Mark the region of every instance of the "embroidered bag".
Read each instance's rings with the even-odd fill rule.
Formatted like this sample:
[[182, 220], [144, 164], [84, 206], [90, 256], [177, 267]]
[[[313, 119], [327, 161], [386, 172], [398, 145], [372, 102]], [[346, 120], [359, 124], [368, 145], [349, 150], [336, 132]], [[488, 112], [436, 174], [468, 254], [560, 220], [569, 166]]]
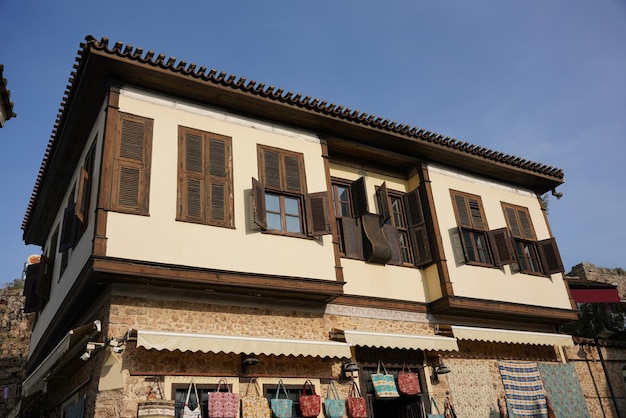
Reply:
[[[218, 382], [217, 390], [209, 393], [208, 405], [209, 417], [212, 418], [237, 418], [238, 416], [239, 394], [231, 392], [226, 380], [222, 378]], [[220, 392], [222, 382], [226, 388], [227, 392]]]
[[[381, 399], [389, 399], [398, 398], [399, 396], [395, 382], [394, 376], [387, 373], [386, 369], [383, 363], [379, 359], [377, 373], [371, 375], [372, 382], [375, 392], [376, 398]], [[380, 373], [381, 364], [382, 365], [384, 373]]]
[[324, 403], [324, 407], [325, 413], [328, 418], [344, 418], [346, 410], [345, 401], [340, 398], [338, 391], [335, 385], [335, 382], [331, 380], [330, 384], [328, 387], [327, 397]]
[[[444, 414], [441, 414], [435, 401], [433, 397], [430, 398], [431, 409], [431, 413], [429, 415], [428, 413], [428, 418], [444, 418]], [[437, 413], [435, 414], [434, 412], [436, 409]]]
[[418, 374], [411, 371], [409, 367], [406, 363], [403, 363], [402, 371], [398, 373], [398, 389], [402, 394], [409, 395], [415, 395], [421, 392]]
[[[290, 399], [288, 399], [288, 395], [283, 383], [282, 378], [278, 383], [275, 397], [270, 400], [271, 408], [272, 412], [276, 418], [292, 418], [292, 411], [293, 401]], [[286, 399], [279, 398], [279, 394], [281, 387], [286, 398]]]
[[[195, 383], [192, 379], [189, 385], [185, 401], [181, 418], [201, 418], [202, 416], [200, 401]], [[195, 393], [196, 399], [196, 407], [192, 410], [189, 405], [190, 396], [192, 388], [193, 387]]]
[[[310, 380], [306, 380], [303, 386], [302, 394], [299, 398], [299, 404], [301, 412], [303, 417], [307, 418], [312, 417], [316, 417], [320, 414], [321, 410], [321, 400], [320, 396], [315, 393], [315, 388]], [[306, 396], [307, 391], [307, 386], [311, 394]]]
[[[352, 384], [347, 401], [348, 416], [351, 418], [368, 418], [367, 408], [367, 404], [366, 399], [362, 397], [359, 389], [354, 380], [353, 379]], [[359, 396], [355, 396], [356, 393]]]
[[[271, 410], [267, 399], [263, 396], [256, 378], [252, 378], [246, 390], [245, 395], [241, 399], [241, 412], [242, 418], [271, 418]], [[256, 394], [248, 395], [251, 386], [253, 386]]]

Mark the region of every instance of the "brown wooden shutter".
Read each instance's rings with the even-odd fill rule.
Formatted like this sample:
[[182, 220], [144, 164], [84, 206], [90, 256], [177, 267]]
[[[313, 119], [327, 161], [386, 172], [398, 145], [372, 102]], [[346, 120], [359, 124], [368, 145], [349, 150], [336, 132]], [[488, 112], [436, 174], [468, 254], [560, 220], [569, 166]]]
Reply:
[[514, 250], [507, 228], [500, 228], [495, 230], [489, 231], [489, 237], [494, 257], [495, 264], [499, 266], [509, 264], [516, 262]]
[[125, 212], [146, 215], [148, 215], [149, 184], [152, 132], [153, 120], [120, 113], [120, 121], [118, 125], [118, 133], [116, 142], [112, 196], [112, 209]]
[[367, 195], [364, 176], [352, 182], [350, 186], [350, 191], [352, 199], [353, 208], [353, 217], [359, 217], [368, 212], [368, 206]]
[[523, 238], [522, 232], [516, 216], [516, 212], [514, 208], [507, 206], [505, 208], [505, 213], [507, 220], [509, 226], [511, 230], [513, 236], [519, 238]]
[[26, 265], [26, 270], [23, 294], [25, 298], [23, 313], [39, 312], [42, 307], [42, 301], [37, 293], [38, 281], [41, 265], [37, 264]]
[[519, 221], [523, 238], [530, 240], [535, 240], [534, 229], [528, 213], [526, 210], [521, 210], [521, 209], [517, 211]]
[[454, 196], [454, 200], [457, 211], [458, 222], [460, 227], [472, 228], [473, 226], [470, 215], [470, 212], [466, 197], [461, 195], [455, 194]]
[[90, 187], [89, 186], [90, 182], [89, 175], [87, 171], [84, 166], [81, 168], [81, 172], [78, 184], [79, 184], [77, 199], [76, 204], [76, 210], [75, 210], [77, 218], [83, 223], [85, 223], [87, 219], [87, 213], [88, 205], [90, 196], [89, 195]]
[[392, 250], [390, 245], [382, 231], [381, 217], [378, 215], [368, 213], [363, 215], [361, 218], [364, 233], [363, 248], [366, 261], [379, 264], [386, 264], [392, 257]]
[[472, 198], [468, 198], [468, 204], [470, 212], [472, 224], [474, 229], [482, 230], [486, 229], [483, 221], [482, 214], [481, 202], [477, 199]]
[[414, 258], [414, 264], [419, 267], [424, 266], [432, 262], [432, 252], [428, 229], [425, 219], [424, 208], [421, 197], [422, 192], [422, 188], [417, 188], [402, 196], [407, 210], [407, 220], [409, 228], [410, 240], [411, 238]]
[[343, 232], [344, 244], [344, 251], [346, 258], [363, 259], [363, 233], [361, 228], [359, 219], [348, 217], [341, 217], [341, 223]]
[[202, 136], [197, 134], [188, 132], [181, 130], [179, 144], [179, 162], [180, 166], [179, 179], [179, 220], [203, 223], [205, 214], [205, 192], [206, 188], [205, 181], [205, 155], [204, 142]]
[[298, 193], [302, 194], [304, 190], [301, 180], [300, 175], [300, 162], [298, 156], [288, 155], [284, 155], [285, 179], [285, 183], [284, 190], [290, 192]]
[[252, 177], [252, 187], [254, 222], [264, 230], [268, 229], [267, 228], [266, 211], [265, 200], [265, 190], [263, 186], [259, 181]]
[[544, 240], [538, 241], [537, 245], [539, 254], [541, 259], [545, 274], [564, 273], [564, 268], [560, 254], [554, 238], [550, 238]]
[[263, 163], [262, 172], [263, 177], [261, 180], [265, 187], [269, 187], [277, 190], [281, 190], [280, 156], [278, 152], [266, 149], [263, 149], [262, 154], [262, 165]]
[[390, 206], [390, 202], [386, 182], [383, 182], [381, 186], [376, 190], [376, 193], [378, 200], [380, 208], [380, 213], [383, 219], [383, 222], [387, 222], [391, 218], [392, 210]]
[[44, 299], [44, 302], [48, 300], [50, 295], [51, 285], [53, 266], [53, 260], [43, 254], [40, 259], [40, 266], [37, 281], [37, 285], [36, 292], [38, 296]]
[[390, 245], [392, 253], [391, 259], [388, 262], [388, 264], [401, 265], [402, 261], [399, 242], [399, 234], [398, 229], [393, 225], [388, 223], [384, 223], [382, 228], [384, 236]]
[[62, 252], [67, 250], [71, 248], [75, 245], [78, 235], [78, 220], [75, 214], [75, 203], [70, 203], [64, 211], [63, 222], [61, 232], [61, 237], [59, 247], [59, 251]]
[[209, 169], [210, 202], [209, 209], [209, 223], [222, 226], [232, 226], [232, 218], [231, 214], [232, 198], [230, 172], [230, 161], [231, 155], [229, 138], [211, 138], [209, 142], [209, 152], [210, 156]]
[[306, 211], [307, 209], [307, 227], [308, 235], [313, 236], [318, 236], [332, 233], [329, 214], [328, 192], [318, 192], [316, 193], [307, 194]]

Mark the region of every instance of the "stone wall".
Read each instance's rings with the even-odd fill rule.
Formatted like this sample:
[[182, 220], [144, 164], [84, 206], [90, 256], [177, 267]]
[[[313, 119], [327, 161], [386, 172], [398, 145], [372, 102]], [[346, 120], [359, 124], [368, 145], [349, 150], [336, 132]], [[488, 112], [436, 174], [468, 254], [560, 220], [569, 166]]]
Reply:
[[579, 277], [583, 279], [615, 285], [617, 286], [619, 295], [622, 300], [626, 300], [626, 273], [622, 268], [608, 269], [610, 268], [597, 267], [593, 264], [589, 263], [581, 263], [574, 266], [571, 271], [566, 275], [574, 277]]

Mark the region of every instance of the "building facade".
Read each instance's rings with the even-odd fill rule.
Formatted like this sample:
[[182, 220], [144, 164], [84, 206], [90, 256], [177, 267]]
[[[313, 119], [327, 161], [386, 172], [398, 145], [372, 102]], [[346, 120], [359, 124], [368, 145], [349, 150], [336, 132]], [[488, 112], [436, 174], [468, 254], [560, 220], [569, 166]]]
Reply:
[[[442, 408], [448, 399], [462, 416], [498, 416], [512, 398], [503, 381], [516, 378], [509, 370], [523, 365], [539, 378], [541, 368], [564, 373], [571, 337], [557, 333], [559, 325], [577, 318], [563, 275], [563, 266], [540, 198], [564, 182], [560, 170], [332, 104], [134, 48], [88, 37], [83, 44], [23, 224], [25, 242], [42, 246], [42, 261], [30, 277], [26, 309], [36, 313], [20, 415], [124, 417], [141, 416], [145, 404], [162, 400], [180, 410], [191, 379], [198, 386], [204, 407], [210, 394], [224, 378], [230, 390], [243, 396], [255, 377], [266, 397], [273, 397], [282, 379], [298, 413], [298, 397], [308, 379], [324, 400], [332, 381], [344, 400], [355, 378], [373, 417], [424, 417], [434, 401]], [[375, 396], [371, 378], [381, 367], [395, 377], [407, 365], [420, 376], [420, 394], [382, 401]], [[547, 413], [546, 395], [560, 407], [548, 380], [534, 408]]]
[[10, 92], [7, 87], [7, 79], [3, 77], [4, 67], [1, 63], [0, 65], [0, 128], [4, 127], [5, 123], [10, 119], [16, 116], [16, 115], [13, 109], [14, 103], [10, 99]]

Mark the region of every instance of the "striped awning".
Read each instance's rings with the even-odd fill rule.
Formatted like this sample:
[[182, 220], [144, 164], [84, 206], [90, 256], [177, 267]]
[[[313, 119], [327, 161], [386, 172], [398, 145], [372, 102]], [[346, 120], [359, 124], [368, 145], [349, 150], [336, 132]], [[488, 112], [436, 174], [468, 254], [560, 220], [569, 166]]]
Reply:
[[423, 335], [403, 334], [372, 332], [349, 330], [344, 330], [332, 329], [331, 334], [338, 338], [343, 338], [351, 346], [357, 346], [387, 348], [410, 349], [414, 349], [438, 351], [457, 351], [459, 350], [456, 338], [433, 335]]
[[549, 333], [531, 332], [484, 328], [457, 326], [452, 325], [452, 330], [454, 337], [460, 340], [468, 340], [505, 343], [518, 344], [524, 344], [558, 346], [574, 346], [571, 335]]
[[338, 358], [351, 358], [350, 345], [341, 342], [329, 341], [283, 339], [226, 335], [196, 334], [161, 331], [137, 330], [137, 346], [149, 349], [173, 351], [175, 350], [197, 352], [252, 354], [323, 357]]

